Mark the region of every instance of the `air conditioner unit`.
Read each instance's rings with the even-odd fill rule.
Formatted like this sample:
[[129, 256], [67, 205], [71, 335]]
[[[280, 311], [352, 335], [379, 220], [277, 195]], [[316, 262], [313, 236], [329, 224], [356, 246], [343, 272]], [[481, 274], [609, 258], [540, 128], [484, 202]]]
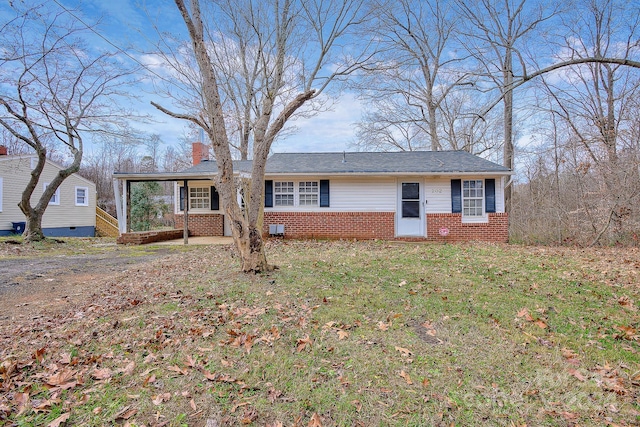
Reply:
[[272, 225], [269, 225], [269, 234], [272, 236], [284, 236], [284, 224], [276, 224]]

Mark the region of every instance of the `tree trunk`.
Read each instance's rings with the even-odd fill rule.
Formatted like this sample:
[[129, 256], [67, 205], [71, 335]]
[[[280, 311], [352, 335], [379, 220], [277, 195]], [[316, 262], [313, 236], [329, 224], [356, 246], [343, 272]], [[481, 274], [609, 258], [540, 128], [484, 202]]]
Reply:
[[35, 209], [31, 209], [27, 218], [25, 230], [23, 233], [25, 243], [26, 242], [36, 242], [41, 241], [45, 239], [42, 229], [42, 218], [45, 210], [39, 211]]
[[[513, 133], [513, 92], [512, 88], [513, 82], [513, 55], [511, 47], [507, 47], [503, 67], [503, 90], [507, 89], [503, 99], [504, 107], [504, 136], [503, 159], [503, 165], [512, 170], [514, 169], [514, 156]], [[512, 202], [512, 189], [510, 185], [504, 189], [505, 203], [505, 212], [510, 214]]]
[[234, 240], [239, 251], [242, 264], [241, 268], [243, 272], [258, 273], [273, 270], [273, 266], [270, 266], [267, 261], [262, 238], [262, 232], [255, 227], [250, 226], [246, 227], [242, 227], [243, 232], [237, 238], [234, 232]]

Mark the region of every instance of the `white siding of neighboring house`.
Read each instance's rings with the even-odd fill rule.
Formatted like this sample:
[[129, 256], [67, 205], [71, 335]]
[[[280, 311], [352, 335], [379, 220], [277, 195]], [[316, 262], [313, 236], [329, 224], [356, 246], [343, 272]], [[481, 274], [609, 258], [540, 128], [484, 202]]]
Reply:
[[[75, 174], [63, 181], [59, 188], [60, 201], [59, 205], [49, 205], [45, 211], [42, 223], [43, 228], [74, 227], [95, 226], [96, 193], [95, 184]], [[25, 217], [17, 205], [30, 178], [31, 168], [31, 157], [8, 157], [0, 159], [0, 176], [3, 182], [2, 197], [2, 212], [0, 212], [0, 230], [8, 230], [12, 228], [12, 222], [24, 221]], [[52, 162], [47, 161], [31, 199], [32, 205], [36, 204], [42, 194], [44, 184], [52, 181], [60, 168]], [[76, 187], [86, 187], [88, 191], [88, 206], [76, 206]]]

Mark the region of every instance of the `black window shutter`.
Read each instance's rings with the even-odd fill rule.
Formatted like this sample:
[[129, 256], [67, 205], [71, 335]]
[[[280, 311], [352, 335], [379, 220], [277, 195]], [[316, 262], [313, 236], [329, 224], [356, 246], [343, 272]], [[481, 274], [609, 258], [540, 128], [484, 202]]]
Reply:
[[329, 186], [329, 180], [320, 180], [320, 207], [329, 207], [330, 205]]
[[264, 206], [267, 207], [273, 207], [273, 180], [265, 180], [265, 201]]
[[495, 185], [495, 179], [485, 179], [485, 211], [488, 213], [495, 213], [496, 211]]
[[452, 213], [461, 213], [462, 211], [461, 183], [461, 179], [452, 179], [451, 182], [451, 187], [452, 209]]
[[180, 211], [184, 211], [185, 193], [185, 188], [186, 187], [183, 186], [179, 187], [179, 209]]
[[215, 211], [219, 210], [220, 206], [219, 205], [219, 194], [214, 186], [211, 186], [210, 191], [211, 211]]

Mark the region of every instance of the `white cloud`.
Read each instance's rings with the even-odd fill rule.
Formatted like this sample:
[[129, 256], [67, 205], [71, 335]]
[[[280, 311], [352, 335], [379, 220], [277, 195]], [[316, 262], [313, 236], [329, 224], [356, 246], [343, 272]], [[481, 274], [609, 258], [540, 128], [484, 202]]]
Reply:
[[344, 93], [337, 102], [331, 111], [323, 112], [311, 118], [301, 118], [292, 123], [297, 127], [297, 132], [273, 144], [273, 152], [336, 152], [348, 150], [355, 140], [356, 123], [361, 119], [362, 106], [353, 93]]

